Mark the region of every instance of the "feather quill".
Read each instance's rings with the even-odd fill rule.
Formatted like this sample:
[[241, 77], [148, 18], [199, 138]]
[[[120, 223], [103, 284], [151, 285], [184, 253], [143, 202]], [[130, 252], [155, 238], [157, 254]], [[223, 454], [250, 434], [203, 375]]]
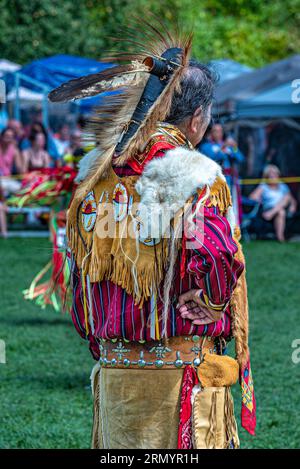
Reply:
[[118, 91], [104, 98], [100, 107], [96, 109], [87, 127], [87, 141], [95, 143], [97, 149], [92, 158], [92, 164], [76, 192], [76, 197], [83, 198], [94, 186], [100, 178], [105, 177], [113, 159], [115, 149], [129, 123], [143, 92], [149, 76], [149, 68], [142, 62], [145, 57], [160, 57], [167, 48], [179, 48], [183, 51], [180, 65], [174, 72], [165, 88], [157, 100], [153, 103], [138, 130], [127, 143], [122, 152], [118, 157], [118, 165], [124, 165], [129, 158], [143, 147], [155, 130], [157, 122], [165, 120], [170, 110], [173, 95], [175, 91], [180, 91], [180, 83], [188, 65], [191, 49], [192, 35], [183, 38], [177, 33], [173, 36], [157, 17], [155, 24], [139, 18], [137, 28], [127, 27], [127, 42], [130, 46], [126, 52], [117, 53], [107, 59], [119, 64], [100, 73], [69, 81], [50, 93], [49, 99], [54, 102], [76, 99], [96, 95], [104, 91]]

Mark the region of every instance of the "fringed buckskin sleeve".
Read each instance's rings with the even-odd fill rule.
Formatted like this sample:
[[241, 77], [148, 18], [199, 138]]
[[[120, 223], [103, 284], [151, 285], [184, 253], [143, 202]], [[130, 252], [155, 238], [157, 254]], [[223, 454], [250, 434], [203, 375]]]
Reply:
[[241, 246], [238, 241], [233, 239], [230, 225], [226, 218], [220, 215], [218, 207], [211, 207], [203, 206], [200, 213], [196, 213], [194, 217], [194, 226], [189, 240], [193, 246], [190, 252], [190, 257], [187, 268], [190, 273], [194, 274], [196, 284], [203, 290], [202, 297], [208, 307], [223, 312], [230, 303], [233, 336], [236, 343], [236, 357], [239, 364], [242, 396], [241, 422], [244, 429], [248, 431], [251, 435], [255, 435], [256, 419], [256, 404], [248, 345], [248, 311], [247, 288], [245, 273], [245, 261]]

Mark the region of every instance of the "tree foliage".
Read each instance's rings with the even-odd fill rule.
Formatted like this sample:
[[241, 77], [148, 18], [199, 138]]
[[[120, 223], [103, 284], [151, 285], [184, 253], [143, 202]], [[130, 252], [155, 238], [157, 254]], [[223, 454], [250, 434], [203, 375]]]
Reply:
[[100, 59], [106, 50], [127, 48], [129, 45], [115, 39], [134, 17], [150, 19], [152, 13], [160, 18], [171, 28], [176, 23], [186, 32], [193, 28], [194, 32], [194, 56], [205, 61], [215, 58], [230, 58], [252, 66], [260, 66], [298, 52], [300, 48], [300, 0], [275, 0], [271, 1], [253, 0], [79, 0], [31, 0], [27, 2], [23, 0], [0, 0], [0, 56], [22, 63], [41, 57], [61, 53], [89, 56]]

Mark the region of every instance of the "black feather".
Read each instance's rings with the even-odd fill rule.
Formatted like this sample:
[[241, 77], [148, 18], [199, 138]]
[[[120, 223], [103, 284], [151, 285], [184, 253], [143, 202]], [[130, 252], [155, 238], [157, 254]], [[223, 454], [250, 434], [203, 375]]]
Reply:
[[[48, 97], [51, 102], [59, 102], [83, 98], [89, 96], [94, 96], [104, 91], [103, 81], [108, 81], [122, 74], [132, 70], [132, 65], [121, 65], [109, 68], [99, 73], [91, 74], [86, 76], [71, 80], [61, 85], [49, 93]], [[89, 90], [92, 86], [94, 89]]]

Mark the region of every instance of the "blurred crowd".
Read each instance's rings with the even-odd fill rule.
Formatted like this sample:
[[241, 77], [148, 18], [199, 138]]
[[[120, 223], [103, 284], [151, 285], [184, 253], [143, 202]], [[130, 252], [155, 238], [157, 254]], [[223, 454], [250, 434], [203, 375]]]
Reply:
[[56, 134], [43, 126], [39, 113], [36, 117], [29, 125], [23, 125], [20, 121], [13, 119], [8, 120], [0, 132], [0, 233], [3, 237], [7, 236], [6, 212], [7, 210], [5, 200], [12, 194], [16, 192], [20, 189], [23, 175], [27, 174], [28, 172], [50, 167], [73, 166], [75, 162], [83, 156], [84, 150], [82, 143], [82, 135], [84, 123], [83, 118], [79, 118], [75, 127], [71, 129], [69, 125], [64, 124]]
[[82, 119], [78, 120], [76, 128], [71, 130], [68, 124], [64, 124], [56, 134], [50, 130], [46, 130], [42, 123], [37, 120], [25, 126], [20, 122], [12, 118], [1, 131], [0, 136], [0, 176], [9, 176], [17, 174], [23, 174], [29, 171], [52, 166], [59, 166], [65, 164], [65, 156], [69, 154], [74, 155], [84, 154], [81, 142], [82, 128]]
[[243, 234], [251, 232], [256, 238], [273, 237], [282, 242], [296, 233], [300, 234], [300, 214], [297, 212], [298, 204], [289, 187], [286, 183], [280, 181], [281, 173], [278, 167], [274, 164], [270, 164], [270, 155], [266, 156], [261, 175], [262, 181], [247, 197], [242, 195], [242, 190], [240, 185], [239, 170], [241, 165], [245, 162], [246, 158], [239, 149], [237, 143], [230, 134], [226, 135], [222, 126], [220, 123], [216, 123], [209, 127], [207, 134], [198, 147], [200, 151], [217, 162], [221, 165], [231, 191], [233, 207], [235, 212], [236, 217], [239, 221]]
[[[234, 211], [242, 229], [254, 232], [255, 236], [259, 238], [267, 232], [272, 232], [276, 239], [281, 242], [285, 240], [287, 232], [287, 221], [293, 220], [299, 215], [297, 211], [297, 202], [290, 190], [288, 185], [279, 180], [281, 176], [279, 168], [275, 165], [266, 160], [261, 177], [266, 178], [266, 182], [262, 181], [247, 197], [243, 196], [240, 184], [239, 170], [246, 158], [239, 149], [237, 143], [231, 135], [226, 135], [221, 123], [214, 123], [209, 129], [203, 140], [200, 144], [198, 150], [219, 163], [222, 167], [231, 191]], [[57, 133], [45, 128], [41, 122], [41, 117], [39, 113], [28, 126], [14, 119], [8, 120], [2, 129], [0, 135], [0, 235], [5, 237], [7, 233], [6, 213], [7, 209], [5, 199], [21, 188], [22, 176], [32, 171], [50, 167], [76, 166], [79, 160], [85, 153], [82, 142], [84, 119], [80, 117], [72, 130], [69, 125], [63, 124]]]

